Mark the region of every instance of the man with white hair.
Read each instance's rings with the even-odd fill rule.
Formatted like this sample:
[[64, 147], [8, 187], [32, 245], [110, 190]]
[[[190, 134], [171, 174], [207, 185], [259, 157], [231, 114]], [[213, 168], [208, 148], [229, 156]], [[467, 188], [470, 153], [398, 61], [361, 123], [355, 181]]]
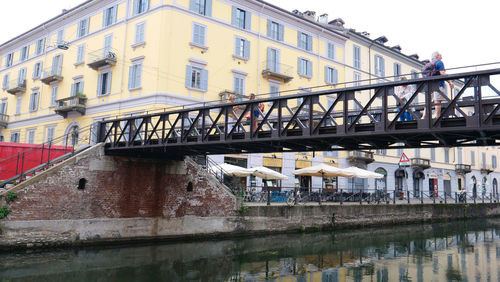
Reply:
[[[443, 96], [447, 96], [447, 89], [445, 86], [444, 81], [440, 81], [439, 84], [439, 92], [441, 92], [442, 93], [435, 92], [433, 93], [432, 98], [432, 103], [435, 104], [435, 108], [436, 118], [438, 118], [441, 114], [441, 104], [444, 100]], [[434, 63], [434, 67], [435, 69], [432, 75], [434, 76], [439, 75], [446, 75], [444, 64], [441, 60], [442, 60], [442, 55], [437, 51], [432, 54], [432, 62]], [[453, 87], [454, 87], [453, 83], [449, 80], [447, 81], [450, 87], [450, 90], [453, 91]]]

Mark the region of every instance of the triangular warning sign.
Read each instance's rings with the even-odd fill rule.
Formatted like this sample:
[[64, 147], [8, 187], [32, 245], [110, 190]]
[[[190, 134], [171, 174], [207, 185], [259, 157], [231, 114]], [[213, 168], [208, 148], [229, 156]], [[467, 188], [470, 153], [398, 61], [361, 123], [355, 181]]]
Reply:
[[402, 153], [401, 157], [399, 162], [402, 163], [406, 163], [410, 162], [410, 160], [406, 155], [405, 153]]

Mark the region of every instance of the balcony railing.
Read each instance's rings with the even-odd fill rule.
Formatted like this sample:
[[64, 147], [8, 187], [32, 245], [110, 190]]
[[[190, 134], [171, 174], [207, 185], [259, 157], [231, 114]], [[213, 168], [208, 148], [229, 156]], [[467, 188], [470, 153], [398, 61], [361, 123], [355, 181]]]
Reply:
[[0, 128], [6, 128], [8, 124], [8, 122], [9, 116], [5, 114], [0, 114]]
[[471, 165], [463, 164], [457, 164], [456, 163], [455, 168], [456, 173], [460, 174], [464, 174], [469, 173], [473, 170], [471, 170]]
[[262, 63], [262, 70], [263, 68], [262, 74], [264, 78], [273, 78], [277, 79], [282, 80], [286, 83], [293, 79], [293, 67], [287, 65], [281, 64], [277, 64], [272, 62], [268, 62], [267, 60]]
[[107, 48], [102, 48], [104, 49], [97, 50], [89, 53], [88, 56], [90, 62], [88, 64], [89, 67], [95, 70], [97, 70], [101, 67], [106, 66], [114, 66], [116, 63], [116, 54], [109, 49]]
[[26, 90], [26, 79], [22, 80], [16, 79], [17, 80], [13, 80], [8, 83], [7, 92], [11, 94], [24, 93]]
[[46, 84], [48, 85], [53, 82], [55, 81], [59, 81], [63, 80], [62, 71], [62, 66], [56, 66], [58, 65], [54, 66], [44, 69], [41, 75], [41, 81]]
[[372, 163], [374, 160], [374, 156], [373, 152], [361, 151], [348, 151], [347, 153], [347, 157], [349, 160], [350, 161], [359, 161], [363, 162], [367, 164]]
[[57, 100], [56, 103], [55, 113], [64, 117], [65, 118], [67, 117], [69, 113], [76, 113], [82, 115], [84, 115], [86, 110], [86, 106], [87, 98], [83, 96], [73, 96], [69, 97]]
[[410, 162], [411, 162], [411, 167], [418, 167], [424, 169], [430, 168], [430, 161], [429, 159], [417, 158], [412, 158]]

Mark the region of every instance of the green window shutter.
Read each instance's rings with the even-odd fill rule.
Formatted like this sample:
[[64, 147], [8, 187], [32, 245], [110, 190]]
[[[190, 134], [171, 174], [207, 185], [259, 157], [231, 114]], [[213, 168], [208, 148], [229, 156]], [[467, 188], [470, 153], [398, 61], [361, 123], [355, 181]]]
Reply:
[[325, 66], [324, 68], [325, 76], [325, 82], [327, 83], [331, 83], [329, 80], [329, 67]]
[[247, 11], [245, 11], [245, 29], [250, 30], [251, 30], [251, 12]]
[[208, 70], [201, 70], [201, 87], [203, 91], [207, 91], [208, 87]]
[[84, 83], [82, 80], [79, 85], [79, 87], [78, 92], [82, 94], [85, 93], [83, 91], [84, 87]]
[[276, 50], [276, 72], [279, 73], [280, 73], [281, 62], [280, 55], [280, 50]]
[[195, 3], [196, 3], [195, 0], [190, 0], [190, 5], [189, 10], [193, 11], [194, 12], [198, 13], [199, 11], [196, 10]]
[[106, 94], [110, 94], [111, 92], [111, 86], [112, 76], [112, 72], [110, 72], [112, 71], [108, 72], [108, 75], [106, 89]]
[[334, 74], [333, 79], [335, 79], [331, 82], [334, 84], [338, 84], [338, 70], [334, 68], [333, 71], [333, 76]]
[[307, 49], [308, 51], [312, 51], [312, 36], [308, 35], [307, 36]]
[[76, 92], [76, 84], [74, 83], [72, 84], [71, 85], [71, 91], [70, 96], [75, 96]]
[[206, 0], [205, 5], [205, 14], [206, 16], [211, 17], [212, 15], [212, 0]]
[[302, 48], [302, 49], [304, 48], [301, 43], [301, 33], [299, 30], [297, 33], [297, 44], [298, 48]]
[[267, 35], [268, 37], [272, 37], [271, 29], [272, 23], [272, 22], [269, 18], [267, 21]]
[[267, 61], [266, 68], [269, 70], [271, 70], [272, 63], [271, 58], [271, 50], [272, 50], [269, 46], [267, 49]]
[[249, 59], [250, 55], [250, 41], [246, 40], [244, 42], [244, 53], [245, 59]]
[[140, 6], [140, 4], [141, 0], [134, 0], [133, 11], [133, 15], [135, 15], [139, 12]]
[[142, 85], [142, 63], [137, 65], [136, 64], [135, 81], [135, 87], [141, 87]]
[[281, 24], [279, 24], [279, 31], [278, 38], [279, 36], [278, 40], [280, 41], [284, 41], [284, 26]]
[[312, 61], [307, 61], [307, 76], [312, 77]]
[[132, 89], [134, 84], [133, 85], [134, 76], [135, 78], [134, 71], [134, 67], [133, 65], [129, 67], [129, 71], [128, 86], [129, 89]]
[[303, 72], [304, 70], [302, 68], [302, 59], [299, 57], [297, 61], [297, 64], [298, 74], [302, 74], [305, 72]]
[[240, 46], [240, 42], [241, 38], [237, 37], [235, 37], [235, 38], [234, 54], [238, 57], [240, 53], [241, 54]]
[[97, 96], [99, 96], [103, 94], [101, 91], [102, 91], [102, 86], [103, 74], [99, 74], [98, 76], [97, 91]]
[[191, 81], [192, 71], [192, 67], [188, 65], [187, 64], [186, 69], [185, 85], [187, 88], [191, 88]]
[[231, 20], [232, 25], [238, 26], [237, 17], [237, 8], [234, 6], [232, 6], [232, 22]]

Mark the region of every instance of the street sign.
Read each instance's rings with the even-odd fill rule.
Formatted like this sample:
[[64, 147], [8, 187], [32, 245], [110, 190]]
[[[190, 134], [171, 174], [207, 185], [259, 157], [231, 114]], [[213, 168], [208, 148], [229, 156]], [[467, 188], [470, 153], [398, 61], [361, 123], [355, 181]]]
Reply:
[[405, 167], [410, 166], [410, 160], [406, 155], [405, 153], [402, 153], [401, 158], [400, 156], [399, 166]]

